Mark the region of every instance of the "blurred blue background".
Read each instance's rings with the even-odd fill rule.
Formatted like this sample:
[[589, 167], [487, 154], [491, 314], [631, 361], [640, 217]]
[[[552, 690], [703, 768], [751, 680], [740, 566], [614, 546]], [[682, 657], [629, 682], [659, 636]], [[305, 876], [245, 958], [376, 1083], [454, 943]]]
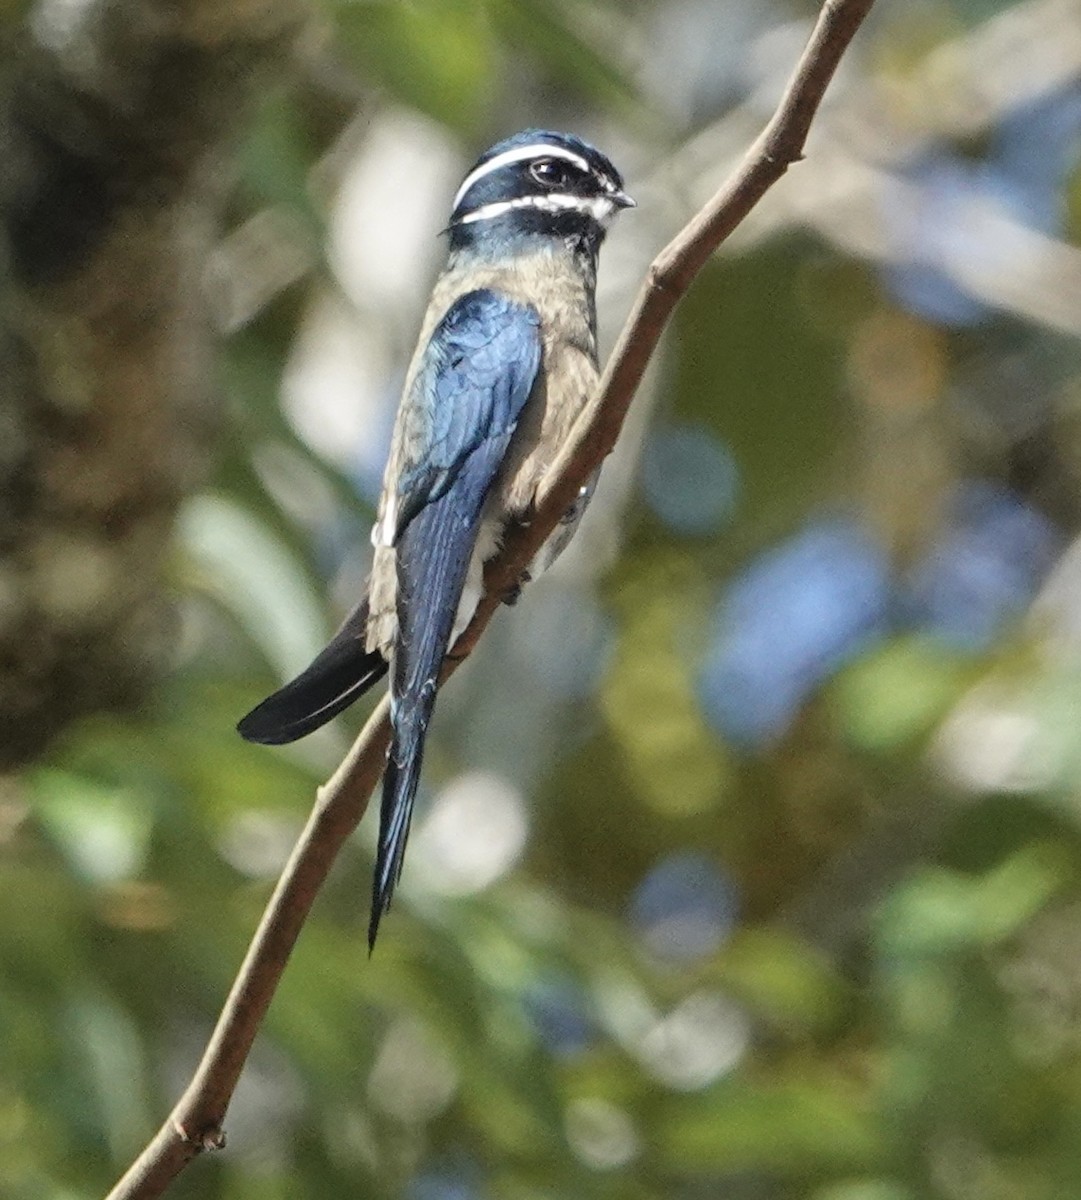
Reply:
[[[634, 1198], [765, 1200], [1052, 1200], [1081, 1193], [1081, 435], [1081, 11], [1072, 0], [880, 0], [833, 86], [799, 163], [709, 265], [677, 312], [577, 540], [554, 570], [494, 621], [477, 653], [442, 695], [399, 899], [370, 962], [363, 937], [373, 836], [371, 816], [343, 857], [303, 936], [229, 1116], [229, 1150], [196, 1163], [169, 1193], [178, 1197]], [[326, 2], [315, 64], [267, 90], [236, 160], [232, 219], [206, 269], [229, 415], [215, 480], [184, 507], [174, 557], [180, 622], [174, 669], [143, 713], [82, 721], [40, 762], [0, 785], [0, 1193], [15, 1200], [100, 1196], [182, 1091], [315, 789], [340, 760], [366, 711], [283, 751], [246, 746], [232, 732], [237, 717], [315, 653], [358, 591], [398, 387], [443, 245], [437, 237], [459, 176], [488, 143], [524, 125], [568, 128], [598, 143], [621, 167], [640, 206], [617, 225], [602, 256], [601, 337], [610, 346], [649, 261], [726, 176], [767, 118], [815, 16], [813, 5], [747, 0]]]

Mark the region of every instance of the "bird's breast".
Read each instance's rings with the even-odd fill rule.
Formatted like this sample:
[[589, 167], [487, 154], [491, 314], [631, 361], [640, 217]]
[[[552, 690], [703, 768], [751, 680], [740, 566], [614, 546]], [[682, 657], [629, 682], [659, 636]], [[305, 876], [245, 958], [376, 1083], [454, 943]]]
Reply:
[[442, 281], [449, 288], [445, 301], [435, 292], [446, 308], [465, 286], [491, 288], [522, 304], [531, 306], [539, 315], [543, 349], [542, 364], [534, 389], [521, 416], [502, 471], [487, 505], [487, 515], [497, 519], [522, 514], [531, 507], [542, 479], [564, 445], [579, 414], [592, 395], [598, 380], [593, 277], [584, 273], [570, 255], [548, 250], [515, 257], [512, 261], [459, 273], [451, 271]]

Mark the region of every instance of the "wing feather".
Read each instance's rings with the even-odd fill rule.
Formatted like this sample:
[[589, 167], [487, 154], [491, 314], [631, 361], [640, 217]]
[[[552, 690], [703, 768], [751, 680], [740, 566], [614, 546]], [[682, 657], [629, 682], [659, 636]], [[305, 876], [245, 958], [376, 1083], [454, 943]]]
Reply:
[[398, 634], [394, 649], [391, 684], [393, 733], [384, 780], [377, 862], [368, 943], [373, 946], [381, 918], [389, 907], [400, 872], [420, 774], [424, 743], [444, 659], [478, 534], [484, 504], [502, 466], [520, 416], [539, 374], [542, 350], [537, 312], [486, 288], [466, 295], [453, 304], [433, 335], [415, 385], [416, 428], [423, 432], [398, 486], [401, 503], [396, 545]]

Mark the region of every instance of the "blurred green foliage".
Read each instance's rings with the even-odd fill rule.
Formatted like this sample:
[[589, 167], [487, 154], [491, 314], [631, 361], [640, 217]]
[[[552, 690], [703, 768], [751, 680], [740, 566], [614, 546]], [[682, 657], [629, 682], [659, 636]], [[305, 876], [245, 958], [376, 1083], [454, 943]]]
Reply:
[[[601, 577], [571, 578], [566, 612], [532, 588], [445, 696], [425, 769], [430, 793], [480, 770], [495, 773], [518, 807], [464, 811], [529, 817], [523, 856], [487, 887], [442, 887], [411, 857], [400, 898], [370, 961], [363, 942], [372, 820], [343, 857], [300, 942], [228, 1118], [229, 1150], [196, 1162], [169, 1194], [205, 1200], [404, 1196], [417, 1200], [562, 1197], [1056, 1200], [1081, 1193], [1081, 670], [1069, 635], [1069, 587], [1033, 618], [1025, 610], [1052, 563], [1032, 512], [1055, 518], [1056, 559], [1077, 531], [1075, 422], [1081, 363], [1063, 331], [959, 286], [946, 268], [902, 278], [805, 216], [780, 214], [770, 237], [749, 239], [711, 264], [679, 310], [652, 393], [649, 430], [631, 433], [617, 553]], [[292, 838], [361, 716], [281, 753], [244, 745], [232, 731], [238, 715], [315, 651], [359, 580], [372, 496], [357, 454], [326, 457], [282, 410], [283, 379], [313, 311], [349, 292], [329, 245], [329, 199], [349, 157], [384, 120], [416, 122], [461, 162], [518, 125], [566, 125], [616, 144], [642, 208], [622, 229], [624, 276], [677, 228], [678, 206], [711, 182], [684, 146], [763, 115], [748, 67], [759, 32], [807, 14], [807, 6], [670, 3], [356, 2], [327, 4], [323, 55], [265, 97], [239, 155], [230, 234], [266, 210], [282, 214], [307, 264], [233, 321], [219, 380], [230, 421], [217, 477], [179, 523], [177, 666], [151, 713], [87, 722], [37, 768], [0, 785], [0, 1192], [8, 1200], [100, 1196], [152, 1133], [188, 1080]], [[919, 153], [875, 168], [941, 199], [1015, 115], [1008, 101], [963, 133], [931, 127], [919, 73], [938, 52], [1011, 16], [1039, 51], [1038, 5], [941, 2], [883, 8], [866, 32], [842, 101], [916, 128]], [[679, 532], [640, 481], [637, 460], [669, 426], [724, 446], [739, 477], [734, 509], [695, 533]], [[1075, 256], [1080, 130], [1075, 84], [1047, 86], [1069, 134], [1060, 171], [1026, 160], [1023, 223]], [[975, 477], [1008, 491], [1007, 532], [973, 545], [946, 515], [955, 486]], [[824, 525], [867, 569], [850, 588], [840, 561], [785, 557], [797, 538]], [[363, 322], [400, 370], [409, 333]], [[734, 671], [729, 629], [757, 621], [749, 659]], [[795, 691], [762, 725], [747, 714], [783, 684]], [[906, 243], [890, 269], [933, 261], [928, 247]], [[985, 628], [974, 615], [989, 587], [1005, 615]], [[482, 818], [458, 842], [494, 845], [499, 830]], [[707, 703], [709, 656], [720, 653], [719, 698]], [[728, 35], [735, 46], [712, 64], [698, 52]], [[771, 626], [769, 596], [761, 575], [785, 600]], [[609, 338], [627, 295], [604, 308]], [[884, 192], [869, 205], [885, 221], [894, 202]], [[919, 227], [942, 233], [944, 202]], [[960, 564], [963, 580], [951, 592], [941, 571]], [[961, 81], [933, 77], [963, 106]], [[786, 646], [794, 659], [754, 674]], [[845, 604], [867, 595], [850, 628]], [[1033, 121], [1032, 88], [1016, 104]], [[425, 300], [419, 274], [409, 321]]]

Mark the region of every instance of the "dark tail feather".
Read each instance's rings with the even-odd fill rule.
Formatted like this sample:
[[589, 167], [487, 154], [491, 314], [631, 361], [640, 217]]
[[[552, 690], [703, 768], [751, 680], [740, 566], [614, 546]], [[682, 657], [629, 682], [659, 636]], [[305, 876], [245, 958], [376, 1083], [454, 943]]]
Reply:
[[327, 723], [351, 704], [382, 678], [388, 668], [382, 654], [365, 650], [365, 636], [369, 608], [366, 599], [352, 611], [329, 644], [301, 674], [259, 704], [238, 723], [238, 732], [248, 741], [272, 745], [293, 742]]
[[413, 713], [408, 732], [396, 728], [388, 756], [384, 777], [377, 862], [374, 875], [372, 903], [368, 934], [369, 951], [373, 950], [381, 920], [390, 907], [395, 888], [400, 879], [420, 775], [426, 730], [434, 704], [435, 686]]
[[391, 720], [393, 732], [384, 778], [368, 947], [373, 949], [381, 919], [389, 909], [400, 874], [419, 780], [427, 730], [435, 702], [439, 673], [449, 643], [475, 542], [484, 499], [509, 440], [509, 434], [483, 442], [467, 459], [450, 491], [421, 510], [400, 535], [397, 546], [398, 595], [397, 608], [399, 627], [391, 686]]

